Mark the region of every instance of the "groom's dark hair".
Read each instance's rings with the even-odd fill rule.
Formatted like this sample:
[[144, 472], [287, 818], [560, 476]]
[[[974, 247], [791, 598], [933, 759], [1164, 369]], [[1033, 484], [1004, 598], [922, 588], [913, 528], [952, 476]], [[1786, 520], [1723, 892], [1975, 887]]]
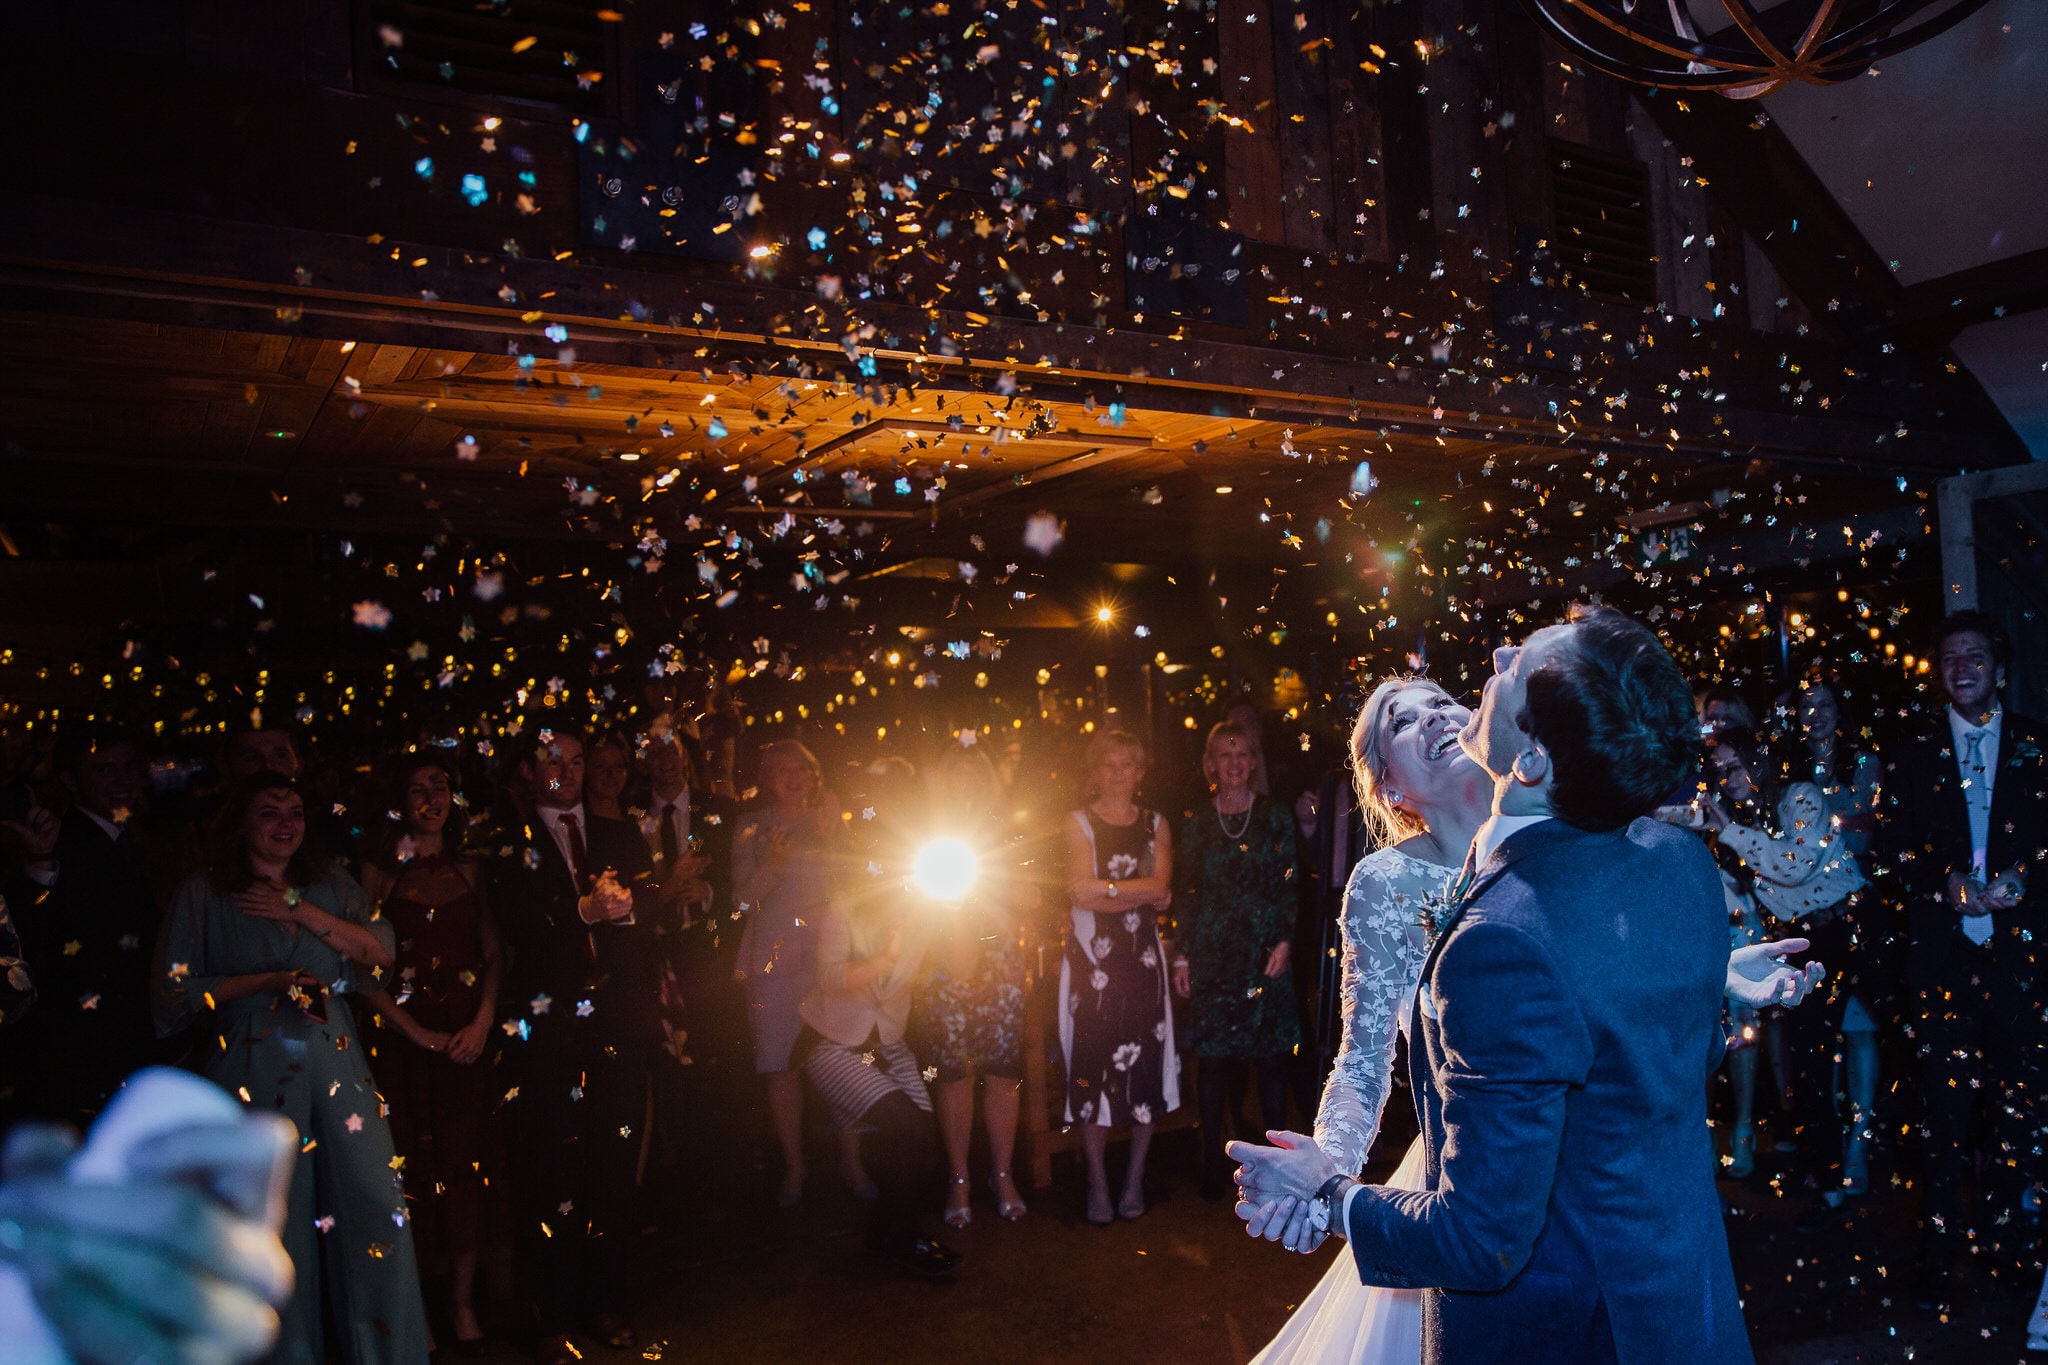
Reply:
[[1549, 799], [1553, 815], [1574, 827], [1596, 831], [1617, 829], [1650, 812], [1682, 781], [1697, 756], [1697, 726], [1689, 683], [1653, 632], [1633, 618], [1605, 606], [1574, 606], [1567, 643], [1527, 680], [1525, 730], [1547, 749], [1554, 774]]

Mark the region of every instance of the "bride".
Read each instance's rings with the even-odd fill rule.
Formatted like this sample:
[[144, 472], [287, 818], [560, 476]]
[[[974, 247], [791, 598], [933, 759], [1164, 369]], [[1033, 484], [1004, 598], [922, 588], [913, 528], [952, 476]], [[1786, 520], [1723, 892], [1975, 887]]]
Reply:
[[[1352, 765], [1362, 813], [1379, 846], [1354, 866], [1342, 909], [1344, 1030], [1313, 1128], [1316, 1142], [1342, 1172], [1360, 1172], [1377, 1133], [1389, 1089], [1397, 1031], [1405, 1031], [1431, 935], [1450, 909], [1449, 889], [1492, 805], [1493, 781], [1456, 743], [1472, 713], [1433, 682], [1404, 674], [1379, 682], [1358, 717], [1351, 738]], [[1364, 1286], [1349, 1255], [1341, 1255], [1252, 1365], [1414, 1365], [1421, 1358], [1421, 1291]], [[1819, 963], [1788, 967], [1783, 958], [1807, 950], [1807, 941], [1796, 938], [1741, 947], [1729, 959], [1726, 989], [1730, 998], [1755, 1007], [1797, 1005], [1825, 972]], [[1423, 1155], [1418, 1139], [1385, 1184], [1398, 1189], [1422, 1189]]]
[[[1342, 921], [1344, 1029], [1319, 1108], [1313, 1136], [1342, 1172], [1359, 1172], [1376, 1136], [1389, 1089], [1397, 1030], [1405, 1030], [1433, 923], [1449, 903], [1446, 894], [1480, 825], [1490, 814], [1492, 780], [1455, 742], [1472, 714], [1437, 685], [1419, 677], [1396, 676], [1379, 683], [1365, 703], [1351, 735], [1352, 764], [1363, 816], [1380, 846], [1357, 863], [1347, 884]], [[1377, 1365], [1413, 1365], [1420, 1357], [1420, 1291], [1364, 1287], [1348, 1255], [1339, 1256], [1280, 1332], [1254, 1360], [1254, 1365], [1316, 1365], [1340, 1361]], [[1416, 1141], [1386, 1183], [1394, 1188], [1421, 1189], [1422, 1149]]]

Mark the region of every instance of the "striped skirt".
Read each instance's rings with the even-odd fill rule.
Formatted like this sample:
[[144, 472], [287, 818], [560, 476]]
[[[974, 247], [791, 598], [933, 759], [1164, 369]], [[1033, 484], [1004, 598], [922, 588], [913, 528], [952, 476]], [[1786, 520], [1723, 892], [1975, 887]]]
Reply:
[[804, 1054], [799, 1067], [825, 1100], [838, 1128], [852, 1128], [875, 1104], [892, 1092], [901, 1092], [921, 1109], [930, 1112], [932, 1105], [918, 1059], [904, 1042], [851, 1048], [820, 1037], [808, 1030], [798, 1050]]

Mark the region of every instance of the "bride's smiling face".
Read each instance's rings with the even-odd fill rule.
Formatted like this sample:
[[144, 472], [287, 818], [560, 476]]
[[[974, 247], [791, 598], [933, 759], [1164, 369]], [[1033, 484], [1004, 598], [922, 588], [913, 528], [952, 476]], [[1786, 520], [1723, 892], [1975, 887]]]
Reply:
[[1382, 751], [1386, 757], [1387, 785], [1402, 794], [1402, 805], [1411, 808], [1425, 808], [1451, 795], [1470, 774], [1466, 766], [1474, 762], [1457, 744], [1458, 735], [1470, 720], [1472, 712], [1434, 684], [1419, 683], [1403, 688], [1388, 702], [1383, 715]]

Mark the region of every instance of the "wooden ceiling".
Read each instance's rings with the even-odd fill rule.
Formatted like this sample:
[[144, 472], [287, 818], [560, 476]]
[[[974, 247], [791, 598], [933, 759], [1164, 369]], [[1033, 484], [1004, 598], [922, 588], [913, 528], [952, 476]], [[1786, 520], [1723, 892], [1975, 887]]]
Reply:
[[1159, 562], [1270, 557], [1293, 517], [1337, 517], [1357, 461], [1369, 458], [1380, 481], [1430, 496], [1503, 447], [1497, 443], [1390, 436], [1352, 426], [1318, 426], [1012, 397], [964, 389], [855, 387], [799, 372], [671, 371], [483, 353], [100, 319], [0, 313], [0, 424], [18, 516], [91, 517], [110, 524], [401, 529], [427, 525], [465, 534], [547, 538], [575, 529], [598, 499], [634, 511], [718, 521], [809, 513], [923, 525], [925, 548], [989, 531], [1009, 535], [1040, 510], [1060, 516], [1076, 553], [1097, 559]]

